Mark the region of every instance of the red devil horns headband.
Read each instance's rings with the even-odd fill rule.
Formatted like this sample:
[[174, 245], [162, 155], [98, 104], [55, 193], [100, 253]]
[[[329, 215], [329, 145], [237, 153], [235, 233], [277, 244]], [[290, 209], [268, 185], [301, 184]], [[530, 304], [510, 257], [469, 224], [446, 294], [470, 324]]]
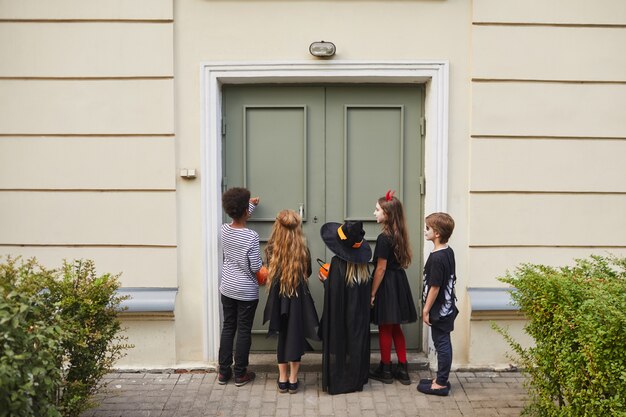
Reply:
[[392, 191], [391, 189], [389, 190], [388, 190], [385, 196], [386, 201], [391, 201], [395, 193], [395, 190]]

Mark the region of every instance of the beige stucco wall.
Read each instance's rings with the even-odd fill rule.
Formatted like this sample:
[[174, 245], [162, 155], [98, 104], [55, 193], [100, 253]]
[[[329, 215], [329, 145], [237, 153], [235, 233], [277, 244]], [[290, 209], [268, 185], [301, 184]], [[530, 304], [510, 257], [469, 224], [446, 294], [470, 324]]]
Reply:
[[[177, 224], [174, 120], [173, 9], [171, 0], [135, 0], [131, 1], [63, 0], [52, 2], [29, 0], [1, 0], [0, 5], [0, 205], [0, 253], [36, 258], [49, 267], [59, 267], [62, 259], [94, 258], [99, 273], [120, 273], [123, 287], [177, 287]], [[124, 322], [130, 341], [136, 346], [120, 364], [131, 364], [136, 367], [171, 366], [176, 363], [174, 323], [172, 317], [138, 316]]]
[[126, 317], [122, 316], [121, 322], [124, 329], [122, 335], [126, 337], [125, 343], [131, 344], [135, 348], [125, 351], [128, 355], [118, 360], [115, 366], [119, 369], [153, 369], [174, 368], [178, 367], [176, 351], [176, 339], [174, 318], [157, 317], [149, 314], [144, 316]]
[[[584, 1], [447, 0], [439, 1], [297, 1], [139, 0], [104, 2], [97, 0], [0, 0], [0, 253], [35, 256], [48, 265], [57, 265], [62, 258], [93, 257], [100, 272], [121, 272], [124, 287], [178, 287], [174, 318], [126, 319], [135, 348], [121, 364], [130, 367], [162, 367], [205, 362], [205, 287], [202, 184], [208, 179], [183, 180], [176, 175], [181, 168], [202, 168], [202, 151], [200, 64], [220, 62], [319, 62], [308, 54], [309, 43], [322, 39], [336, 43], [338, 52], [333, 61], [363, 61], [436, 60], [449, 62], [448, 209], [458, 223], [451, 243], [457, 255], [458, 293], [461, 312], [453, 338], [456, 366], [508, 365], [503, 343], [484, 321], [472, 321], [466, 287], [502, 286], [495, 278], [523, 261], [561, 265], [594, 252], [626, 254], [625, 230], [626, 126], [622, 113], [626, 103], [626, 59], [622, 51], [626, 38], [626, 4], [622, 0]], [[523, 321], [511, 322], [520, 336]], [[219, 200], [207, 203], [218, 208]]]
[[[500, 327], [508, 332], [508, 334], [522, 346], [526, 348], [532, 345], [532, 338], [525, 333], [523, 328], [526, 321], [521, 319], [499, 318], [479, 320], [474, 319], [470, 321], [469, 339], [468, 346], [469, 355], [468, 362], [473, 367], [481, 368], [506, 369], [510, 369], [518, 364], [516, 355], [504, 338], [497, 333], [492, 327], [492, 323], [497, 323]], [[485, 338], [489, 338], [486, 344]]]
[[[503, 0], [475, 0], [473, 4], [472, 49], [472, 99], [470, 153], [469, 223], [470, 235], [468, 271], [475, 287], [503, 286], [496, 278], [524, 262], [565, 265], [590, 254], [625, 254], [626, 165], [622, 162], [626, 153], [626, 125], [622, 110], [626, 102], [626, 61], [622, 50], [626, 40], [626, 3], [616, 0], [593, 2], [561, 0], [552, 2]], [[510, 361], [499, 349], [492, 330], [483, 321], [472, 321], [468, 360], [475, 365], [500, 363], [505, 364]], [[516, 321], [512, 330], [521, 334], [521, 321]]]

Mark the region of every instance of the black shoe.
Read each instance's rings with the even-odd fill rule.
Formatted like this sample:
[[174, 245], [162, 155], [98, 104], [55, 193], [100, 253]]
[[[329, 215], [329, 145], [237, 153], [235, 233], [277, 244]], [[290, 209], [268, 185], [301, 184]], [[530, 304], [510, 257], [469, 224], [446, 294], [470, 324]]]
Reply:
[[431, 383], [435, 380], [428, 378], [430, 379], [420, 379], [420, 380], [418, 384], [419, 385], [433, 384]]
[[392, 384], [394, 379], [391, 369], [391, 364], [385, 364], [382, 362], [380, 362], [378, 367], [374, 370], [369, 370], [369, 378], [382, 382], [386, 384]]
[[398, 380], [401, 384], [406, 385], [410, 385], [411, 381], [408, 372], [408, 365], [406, 362], [404, 363], [399, 362], [395, 368], [393, 374], [394, 378]]
[[290, 394], [294, 394], [298, 392], [299, 382], [298, 380], [294, 383], [289, 382], [288, 385], [288, 389]]
[[[433, 385], [431, 384], [437, 380], [434, 379], [421, 379], [418, 384], [418, 386], [421, 385]], [[449, 388], [451, 388], [451, 383], [448, 381], [445, 385]]]
[[247, 371], [245, 374], [239, 377], [235, 376], [235, 386], [240, 387], [254, 380], [256, 375], [255, 374], [255, 373], [251, 371]]
[[281, 382], [279, 379], [277, 382], [278, 389], [280, 393], [286, 393], [289, 389], [289, 382]]
[[220, 372], [218, 375], [218, 382], [220, 385], [224, 385], [231, 379], [232, 375], [232, 373], [224, 373]]
[[437, 389], [432, 388], [432, 386], [427, 384], [423, 384], [425, 385], [419, 385], [417, 386], [417, 390], [422, 393], [430, 395], [444, 396], [448, 396], [450, 389], [450, 387], [447, 383], [447, 386], [443, 388]]

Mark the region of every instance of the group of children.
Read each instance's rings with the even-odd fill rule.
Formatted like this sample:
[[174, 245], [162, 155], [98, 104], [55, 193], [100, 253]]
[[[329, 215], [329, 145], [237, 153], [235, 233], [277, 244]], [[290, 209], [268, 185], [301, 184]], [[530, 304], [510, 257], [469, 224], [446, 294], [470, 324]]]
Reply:
[[[312, 273], [311, 258], [302, 229], [300, 216], [292, 210], [283, 210], [277, 214], [265, 252], [268, 275], [267, 284], [268, 296], [263, 316], [264, 323], [269, 322], [268, 335], [277, 335], [278, 389], [281, 393], [296, 393], [299, 387], [298, 374], [301, 356], [311, 348], [307, 340], [322, 340], [322, 389], [330, 394], [361, 391], [370, 378], [389, 384], [396, 380], [408, 386], [411, 382], [408, 372], [405, 337], [400, 325], [417, 321], [418, 316], [405, 270], [412, 261], [403, 205], [389, 190], [385, 196], [378, 199], [374, 213], [377, 222], [382, 227], [373, 255], [361, 222], [325, 223], [320, 230], [322, 240], [334, 254], [326, 273], [319, 272], [318, 277], [324, 286], [324, 305], [320, 321], [308, 286], [308, 278]], [[222, 225], [223, 269], [220, 289], [224, 322], [220, 341], [218, 382], [225, 385], [233, 376], [233, 346], [235, 351], [234, 364], [234, 381], [236, 386], [241, 386], [255, 379], [255, 373], [247, 370], [253, 320], [258, 302], [259, 288], [256, 276], [262, 265], [258, 233], [246, 227], [246, 222], [259, 203], [246, 188], [231, 188], [224, 193], [222, 199], [224, 211], [232, 218], [232, 223]], [[416, 390], [426, 394], [447, 396], [451, 388], [448, 379], [452, 361], [451, 333], [457, 313], [454, 289], [456, 279], [454, 253], [447, 243], [454, 229], [454, 221], [447, 213], [433, 213], [425, 218], [425, 238], [435, 245], [424, 267], [422, 321], [430, 327], [438, 361], [437, 378], [420, 380]], [[377, 325], [379, 332], [380, 362], [376, 368], [370, 369], [370, 323]], [[392, 344], [396, 351], [397, 363], [392, 366], [391, 357]], [[370, 261], [374, 268], [370, 274]]]

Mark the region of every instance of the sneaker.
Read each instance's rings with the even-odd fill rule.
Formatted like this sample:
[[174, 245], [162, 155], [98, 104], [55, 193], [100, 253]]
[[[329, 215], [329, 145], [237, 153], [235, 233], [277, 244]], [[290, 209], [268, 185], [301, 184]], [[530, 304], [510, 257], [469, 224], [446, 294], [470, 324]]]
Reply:
[[220, 385], [224, 385], [231, 379], [232, 375], [233, 374], [228, 373], [228, 374], [219, 372], [221, 373], [218, 374], [218, 382]]
[[237, 375], [235, 378], [235, 386], [240, 387], [254, 380], [256, 375], [255, 374], [255, 373], [251, 371], [247, 371], [244, 375], [238, 377]]

